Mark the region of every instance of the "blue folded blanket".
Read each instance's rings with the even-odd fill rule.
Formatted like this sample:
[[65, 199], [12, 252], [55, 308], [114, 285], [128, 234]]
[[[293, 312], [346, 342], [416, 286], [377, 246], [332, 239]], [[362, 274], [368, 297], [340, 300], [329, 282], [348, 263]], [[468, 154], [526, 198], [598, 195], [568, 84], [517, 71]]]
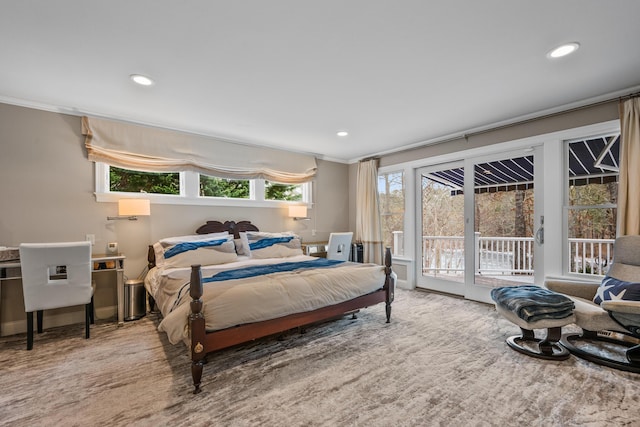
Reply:
[[538, 286], [524, 285], [525, 286], [508, 287], [504, 287], [492, 289], [491, 296], [494, 301], [503, 308], [512, 312], [525, 321], [530, 322], [545, 319], [560, 319], [568, 317], [572, 314], [574, 307], [574, 302], [569, 298], [563, 295]]

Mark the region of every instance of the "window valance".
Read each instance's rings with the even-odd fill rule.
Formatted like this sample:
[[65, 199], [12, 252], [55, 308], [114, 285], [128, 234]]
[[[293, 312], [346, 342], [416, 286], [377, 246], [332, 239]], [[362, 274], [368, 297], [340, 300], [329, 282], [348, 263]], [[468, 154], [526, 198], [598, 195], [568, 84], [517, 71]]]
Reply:
[[86, 136], [85, 142], [89, 160], [127, 169], [156, 172], [194, 171], [209, 175], [233, 179], [263, 179], [290, 184], [296, 184], [310, 181], [315, 176], [317, 168], [316, 159], [312, 156], [264, 147], [245, 145], [217, 139], [169, 130], [88, 117], [84, 116], [82, 120], [82, 134]]

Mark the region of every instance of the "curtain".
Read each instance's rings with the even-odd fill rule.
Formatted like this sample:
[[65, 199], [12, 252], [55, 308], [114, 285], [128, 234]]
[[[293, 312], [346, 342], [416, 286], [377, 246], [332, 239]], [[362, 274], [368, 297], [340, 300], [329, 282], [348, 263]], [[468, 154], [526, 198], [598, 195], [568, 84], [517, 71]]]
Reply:
[[640, 168], [638, 164], [640, 160], [640, 98], [636, 97], [620, 103], [621, 138], [618, 197], [617, 222], [617, 235], [640, 235]]
[[376, 159], [362, 161], [358, 164], [357, 177], [356, 200], [356, 241], [363, 243], [364, 253], [364, 263], [370, 263], [383, 264], [383, 247], [377, 185], [378, 176], [377, 169], [378, 160]]
[[85, 141], [89, 160], [96, 162], [103, 162], [113, 166], [140, 171], [161, 172], [194, 171], [223, 178], [236, 179], [265, 179], [287, 184], [298, 184], [312, 180], [317, 170], [316, 159], [312, 156], [264, 147], [247, 145], [186, 133], [88, 117], [82, 117], [82, 134], [86, 136]]

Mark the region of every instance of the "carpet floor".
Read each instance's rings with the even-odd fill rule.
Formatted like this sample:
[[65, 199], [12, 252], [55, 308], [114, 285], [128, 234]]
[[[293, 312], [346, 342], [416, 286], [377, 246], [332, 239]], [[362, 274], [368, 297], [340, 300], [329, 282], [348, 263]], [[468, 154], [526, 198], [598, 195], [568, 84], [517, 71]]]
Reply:
[[497, 314], [492, 306], [434, 293], [398, 290], [390, 324], [386, 324], [383, 304], [360, 311], [357, 320], [350, 317], [308, 328], [304, 334], [291, 332], [282, 339], [266, 339], [215, 353], [205, 366], [201, 393], [193, 396], [188, 351], [183, 345], [169, 345], [165, 335], [156, 331], [158, 320], [156, 313], [118, 327], [109, 323], [93, 325], [90, 340], [84, 340], [82, 324], [53, 329], [36, 336], [33, 351], [27, 352], [24, 334], [0, 339], [0, 426], [157, 426], [162, 425], [225, 426], [640, 426], [640, 375], [605, 368], [573, 357], [562, 362], [533, 359], [509, 349], [503, 340], [520, 330]]

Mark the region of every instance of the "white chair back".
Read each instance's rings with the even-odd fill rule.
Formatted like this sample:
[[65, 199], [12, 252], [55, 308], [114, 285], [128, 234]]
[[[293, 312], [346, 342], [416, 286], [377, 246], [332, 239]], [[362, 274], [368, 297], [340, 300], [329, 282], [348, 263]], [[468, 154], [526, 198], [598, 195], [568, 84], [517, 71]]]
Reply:
[[339, 233], [330, 233], [329, 242], [328, 240], [327, 259], [347, 261], [349, 257], [353, 232], [341, 232]]
[[91, 276], [91, 243], [87, 241], [80, 242], [48, 243], [25, 243], [20, 245], [20, 253], [21, 271], [25, 309], [26, 313], [42, 310], [86, 304], [90, 303], [92, 295]]

